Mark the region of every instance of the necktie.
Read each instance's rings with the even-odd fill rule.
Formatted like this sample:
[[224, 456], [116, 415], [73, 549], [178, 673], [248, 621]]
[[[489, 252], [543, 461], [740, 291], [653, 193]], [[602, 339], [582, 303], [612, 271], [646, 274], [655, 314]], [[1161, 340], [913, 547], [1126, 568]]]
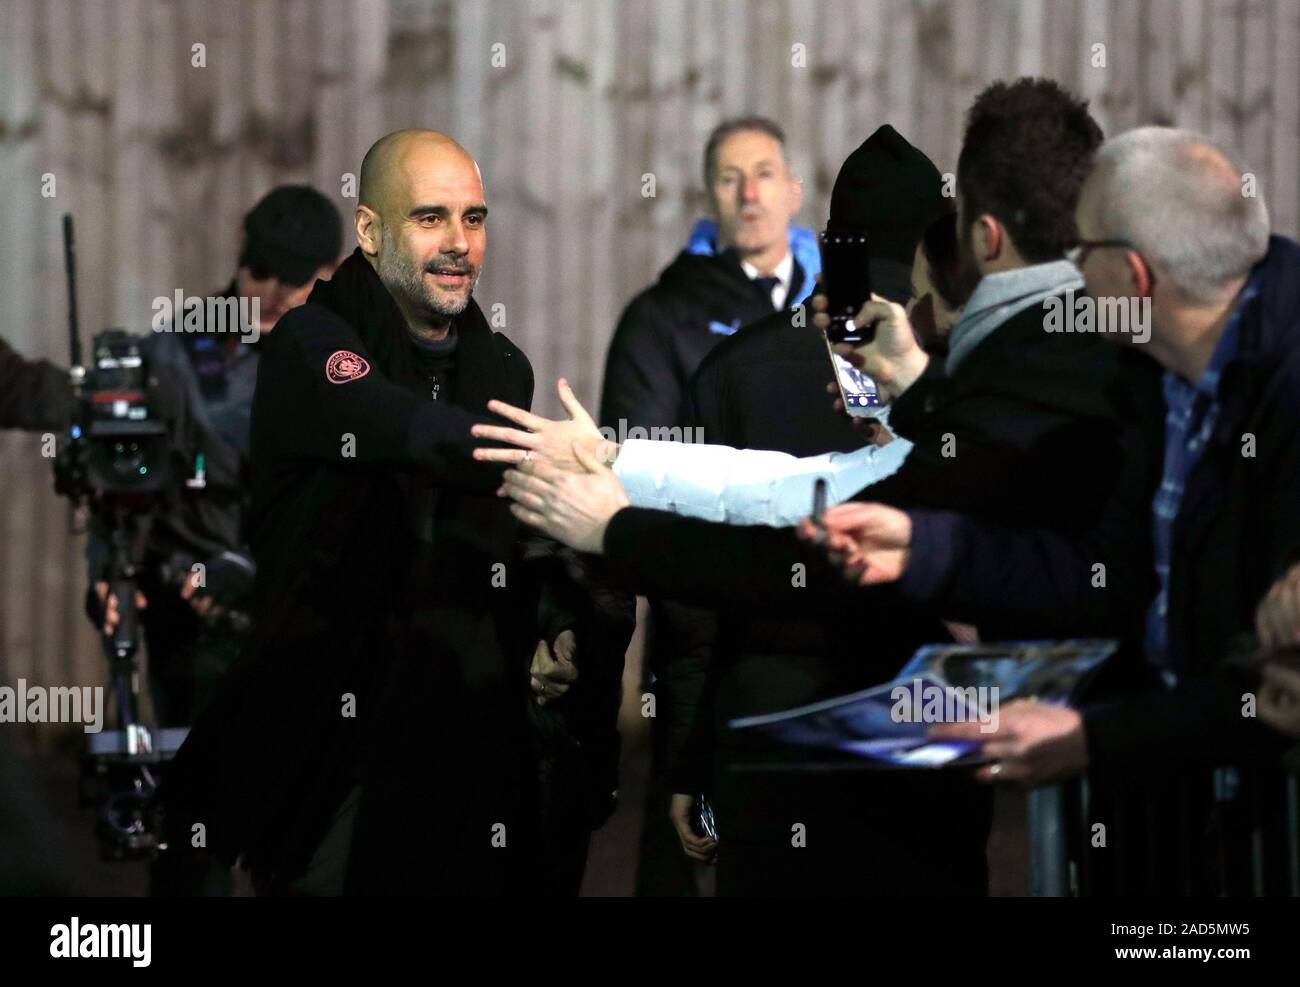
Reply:
[[780, 279], [773, 276], [767, 277], [759, 277], [752, 280], [753, 284], [761, 288], [764, 298], [770, 301], [772, 297], [773, 290], [779, 285]]

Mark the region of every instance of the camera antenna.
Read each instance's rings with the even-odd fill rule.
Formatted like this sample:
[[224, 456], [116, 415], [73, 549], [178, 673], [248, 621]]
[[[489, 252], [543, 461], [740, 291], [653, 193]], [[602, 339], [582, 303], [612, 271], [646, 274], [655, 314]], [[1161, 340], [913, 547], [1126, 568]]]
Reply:
[[67, 280], [70, 345], [70, 366], [75, 367], [82, 367], [82, 356], [78, 320], [76, 283], [75, 241], [72, 215], [66, 212], [63, 217], [63, 229], [65, 264]]

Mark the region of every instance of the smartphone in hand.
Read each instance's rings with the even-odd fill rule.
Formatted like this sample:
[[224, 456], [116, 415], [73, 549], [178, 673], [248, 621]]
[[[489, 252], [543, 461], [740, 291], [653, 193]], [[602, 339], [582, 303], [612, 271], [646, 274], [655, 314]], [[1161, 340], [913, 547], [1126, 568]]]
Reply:
[[832, 344], [869, 341], [875, 326], [857, 327], [852, 318], [871, 297], [871, 283], [868, 238], [863, 234], [826, 231], [819, 236], [822, 261], [821, 290], [826, 299], [830, 324], [825, 331], [828, 353], [846, 412], [853, 417], [875, 417], [882, 404], [874, 381], [832, 351]]
[[828, 357], [832, 365], [840, 394], [846, 413], [852, 417], [869, 418], [878, 417], [884, 406], [875, 383], [871, 377], [855, 368], [831, 349], [831, 341], [828, 336], [826, 340]]
[[868, 238], [863, 234], [827, 230], [818, 236], [822, 261], [821, 290], [827, 300], [827, 314], [831, 320], [825, 334], [832, 343], [869, 341], [869, 327], [857, 327], [852, 320], [872, 294], [871, 286]]
[[698, 794], [693, 804], [691, 818], [691, 828], [695, 835], [717, 841], [718, 835], [713, 810], [708, 800], [704, 794]]

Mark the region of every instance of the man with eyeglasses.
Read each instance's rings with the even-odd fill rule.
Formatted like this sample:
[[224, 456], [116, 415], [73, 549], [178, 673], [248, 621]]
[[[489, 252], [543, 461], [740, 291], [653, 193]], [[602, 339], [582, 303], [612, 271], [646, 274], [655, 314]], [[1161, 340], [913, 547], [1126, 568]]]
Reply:
[[[1143, 616], [1136, 633], [1146, 657], [1146, 688], [1082, 708], [1010, 705], [1002, 710], [999, 729], [981, 740], [998, 763], [983, 776], [1027, 784], [1049, 783], [1087, 770], [1092, 778], [1150, 785], [1195, 767], [1249, 764], [1251, 772], [1219, 772], [1214, 807], [1197, 802], [1168, 828], [1185, 834], [1168, 846], [1143, 845], [1144, 873], [1175, 875], [1178, 892], [1237, 894], [1281, 890], [1285, 870], [1228, 860], [1229, 846], [1267, 852], [1282, 836], [1277, 754], [1290, 722], [1272, 707], [1279, 681], [1291, 681], [1280, 654], [1275, 667], [1240, 660], [1258, 647], [1265, 652], [1295, 642], [1294, 617], [1287, 603], [1300, 546], [1300, 245], [1271, 233], [1263, 199], [1243, 193], [1243, 171], [1220, 146], [1195, 133], [1148, 126], [1103, 144], [1077, 206], [1080, 238], [1072, 253], [1093, 296], [1151, 304], [1152, 330], [1148, 344], [1133, 346], [1163, 367], [1163, 409], [1149, 423], [1156, 439], [1144, 512], [1151, 522], [1153, 563], [1145, 572], [1110, 569], [1109, 587], [1098, 588], [1088, 575], [1118, 542], [1119, 522], [1133, 506], [1112, 504], [1098, 526], [1070, 538], [1042, 531], [1008, 532], [945, 512], [899, 511], [875, 503], [829, 511], [825, 524], [850, 576], [864, 584], [895, 582], [904, 596], [957, 610], [1035, 615], [1036, 633], [1071, 621], [1075, 631], [1139, 600]], [[1188, 862], [1166, 866], [1170, 854], [1182, 851]], [[1214, 834], [1236, 833], [1243, 838], [1232, 845]]]

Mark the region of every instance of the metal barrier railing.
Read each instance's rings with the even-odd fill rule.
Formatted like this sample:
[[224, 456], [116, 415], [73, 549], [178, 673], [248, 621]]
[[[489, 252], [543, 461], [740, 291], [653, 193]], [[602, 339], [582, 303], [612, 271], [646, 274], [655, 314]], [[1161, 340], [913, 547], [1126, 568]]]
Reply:
[[1295, 747], [1275, 766], [1230, 766], [1173, 777], [1148, 779], [1140, 784], [1109, 784], [1086, 778], [1033, 790], [1028, 795], [1029, 889], [1033, 896], [1147, 895], [1300, 896], [1300, 747]]

